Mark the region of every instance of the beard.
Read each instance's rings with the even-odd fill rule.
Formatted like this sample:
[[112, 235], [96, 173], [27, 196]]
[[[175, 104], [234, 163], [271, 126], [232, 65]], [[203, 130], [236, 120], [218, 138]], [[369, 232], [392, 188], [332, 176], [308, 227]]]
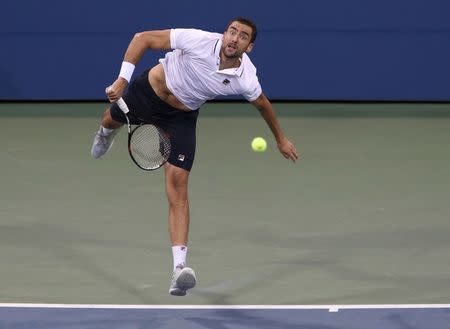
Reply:
[[226, 58], [231, 59], [241, 58], [243, 53], [243, 52], [238, 50], [236, 46], [236, 48], [229, 48], [228, 45], [223, 47], [223, 53]]

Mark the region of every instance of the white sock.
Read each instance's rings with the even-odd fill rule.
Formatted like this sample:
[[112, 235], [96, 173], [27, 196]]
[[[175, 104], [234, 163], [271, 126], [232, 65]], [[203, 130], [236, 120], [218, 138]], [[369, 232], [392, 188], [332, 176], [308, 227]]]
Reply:
[[179, 246], [172, 246], [173, 262], [173, 269], [175, 270], [178, 265], [183, 264], [184, 267], [186, 264], [187, 250], [187, 246], [181, 245], [177, 245]]
[[102, 126], [100, 126], [101, 128], [101, 133], [103, 136], [107, 136], [111, 134], [113, 132], [114, 132], [115, 129], [112, 129], [106, 128]]

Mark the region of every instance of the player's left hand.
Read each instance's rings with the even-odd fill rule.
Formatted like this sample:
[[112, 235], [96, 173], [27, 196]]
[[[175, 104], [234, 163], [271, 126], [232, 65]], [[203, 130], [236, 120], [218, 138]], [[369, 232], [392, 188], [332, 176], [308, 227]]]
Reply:
[[298, 156], [297, 151], [294, 144], [286, 138], [284, 136], [277, 144], [279, 150], [284, 157], [293, 161], [294, 163], [298, 158]]

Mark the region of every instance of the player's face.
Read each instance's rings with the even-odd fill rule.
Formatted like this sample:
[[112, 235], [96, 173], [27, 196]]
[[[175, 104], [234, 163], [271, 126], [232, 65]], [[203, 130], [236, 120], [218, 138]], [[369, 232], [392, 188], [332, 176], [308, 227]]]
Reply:
[[246, 25], [240, 23], [236, 21], [231, 24], [225, 32], [223, 36], [222, 47], [222, 51], [225, 57], [232, 59], [233, 58], [240, 58], [244, 52], [248, 52], [253, 48], [253, 43], [250, 42], [252, 33], [252, 28]]

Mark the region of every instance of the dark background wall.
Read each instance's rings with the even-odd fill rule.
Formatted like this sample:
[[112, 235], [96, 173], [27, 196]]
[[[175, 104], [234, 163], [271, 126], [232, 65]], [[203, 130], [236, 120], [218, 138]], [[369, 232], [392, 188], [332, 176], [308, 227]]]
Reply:
[[[0, 5], [0, 100], [89, 100], [104, 99], [104, 88], [117, 77], [124, 52], [134, 33], [139, 31], [175, 27], [193, 27], [220, 32], [224, 30], [229, 19], [236, 16], [247, 16], [257, 22], [260, 32], [251, 57], [258, 69], [260, 81], [266, 94], [273, 99], [312, 100], [337, 100], [450, 101], [450, 1], [446, 0], [294, 0], [260, 1], [252, 0], [235, 2], [207, 0], [135, 1], [114, 0], [104, 1], [3, 0]], [[136, 71], [155, 65], [162, 53], [147, 52]]]

